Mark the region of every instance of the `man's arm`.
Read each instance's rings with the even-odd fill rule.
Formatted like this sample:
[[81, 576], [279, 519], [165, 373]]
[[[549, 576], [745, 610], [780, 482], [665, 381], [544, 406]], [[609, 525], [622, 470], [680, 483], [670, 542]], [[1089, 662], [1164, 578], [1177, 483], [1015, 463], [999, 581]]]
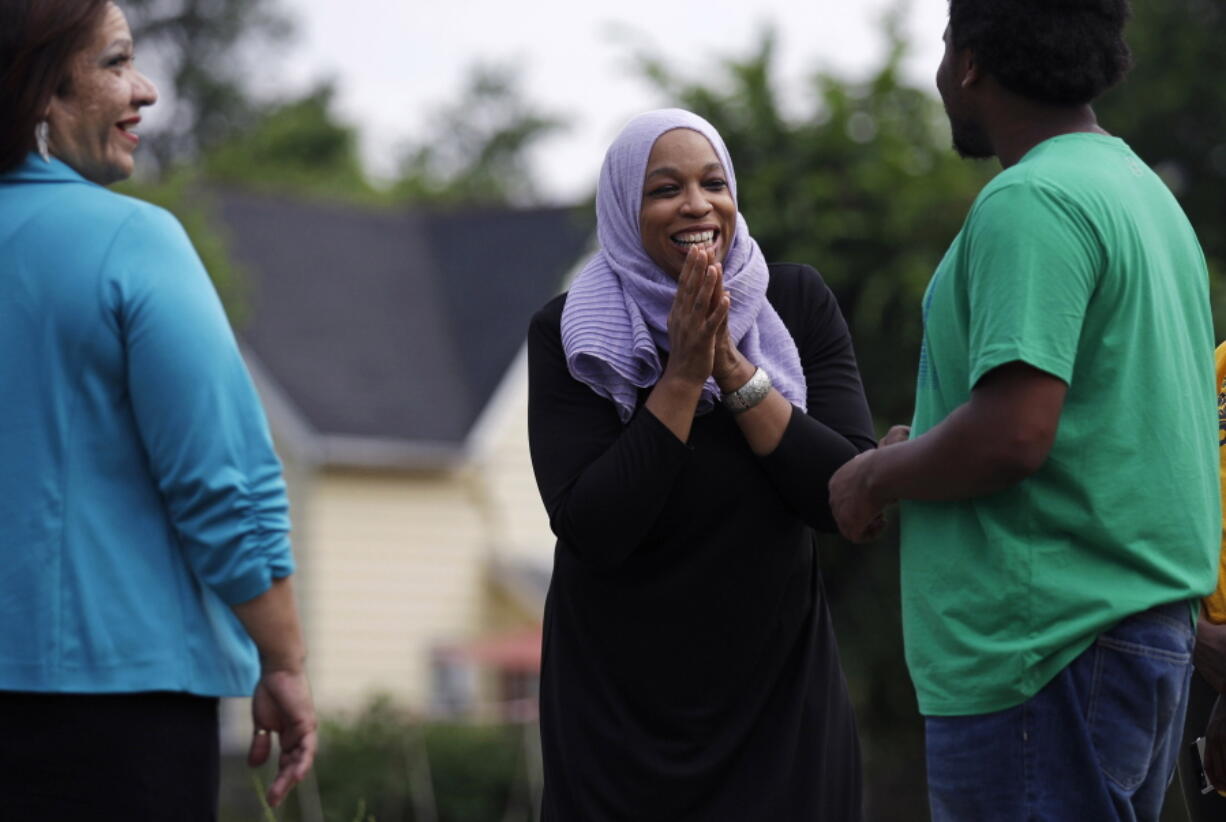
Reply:
[[959, 500], [991, 494], [1010, 487], [1039, 470], [1053, 445], [1067, 389], [1065, 381], [1017, 360], [993, 369], [983, 376], [973, 390], [969, 401], [955, 409], [946, 419], [918, 438], [860, 454], [837, 472], [830, 480], [831, 506], [843, 535], [851, 541], [863, 541], [873, 535], [872, 523], [886, 506], [902, 499], [925, 500]]

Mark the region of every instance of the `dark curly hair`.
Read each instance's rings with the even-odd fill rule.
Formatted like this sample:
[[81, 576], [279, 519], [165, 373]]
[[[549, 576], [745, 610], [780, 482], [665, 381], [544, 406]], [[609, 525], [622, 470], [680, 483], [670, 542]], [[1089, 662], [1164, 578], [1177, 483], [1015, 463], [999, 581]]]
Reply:
[[1123, 79], [1131, 65], [1131, 54], [1122, 33], [1130, 14], [1128, 0], [949, 0], [950, 32], [954, 49], [970, 48], [983, 69], [1007, 89], [1029, 99], [1047, 103], [1075, 105], [1088, 103]]

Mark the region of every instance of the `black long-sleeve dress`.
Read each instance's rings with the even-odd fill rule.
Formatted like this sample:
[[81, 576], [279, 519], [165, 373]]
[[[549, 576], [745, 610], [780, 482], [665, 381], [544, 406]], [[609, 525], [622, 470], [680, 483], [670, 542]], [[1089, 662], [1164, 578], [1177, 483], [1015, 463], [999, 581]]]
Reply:
[[544, 819], [548, 822], [683, 822], [782, 822], [858, 820], [861, 806], [860, 755], [855, 723], [821, 586], [812, 529], [834, 529], [828, 505], [827, 480], [840, 465], [875, 442], [848, 332], [833, 295], [814, 270], [804, 265], [771, 264], [768, 297], [798, 345], [807, 383], [808, 415], [795, 408], [779, 446], [765, 458], [752, 454], [732, 415], [721, 407], [695, 419], [688, 444], [680, 441], [641, 404], [624, 426], [612, 404], [569, 375], [559, 337], [564, 294], [535, 315], [529, 333], [529, 429], [534, 470], [558, 542], [545, 614], [541, 693], [541, 728], [545, 769]]

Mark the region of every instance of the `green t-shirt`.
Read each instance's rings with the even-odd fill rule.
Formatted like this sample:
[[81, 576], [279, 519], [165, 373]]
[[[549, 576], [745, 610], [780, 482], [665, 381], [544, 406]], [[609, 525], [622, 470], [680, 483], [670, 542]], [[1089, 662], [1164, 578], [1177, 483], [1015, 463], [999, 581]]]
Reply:
[[905, 502], [901, 513], [903, 620], [908, 664], [924, 715], [978, 714], [1009, 708], [1034, 695], [1107, 628], [1124, 617], [1159, 604], [1206, 595], [1216, 582], [1219, 528], [1214, 347], [1205, 259], [1186, 216], [1161, 180], [1118, 138], [1072, 133], [1044, 141], [985, 187], [930, 282], [924, 301], [925, 337], [919, 368], [912, 436], [920, 436], [966, 402], [978, 380], [993, 368], [1019, 360], [1062, 379], [1069, 386], [1053, 449], [1040, 471], [1000, 493], [957, 502]]

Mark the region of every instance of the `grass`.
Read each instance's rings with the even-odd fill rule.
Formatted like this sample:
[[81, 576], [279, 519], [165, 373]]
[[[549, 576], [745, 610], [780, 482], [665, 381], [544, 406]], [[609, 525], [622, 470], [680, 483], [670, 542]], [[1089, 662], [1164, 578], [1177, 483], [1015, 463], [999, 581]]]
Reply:
[[[257, 799], [261, 808], [264, 822], [278, 822], [275, 812], [266, 800], [267, 788], [257, 771], [252, 770], [250, 776]], [[359, 799], [356, 812], [352, 822], [376, 822], [374, 815], [367, 813], [365, 799]]]

